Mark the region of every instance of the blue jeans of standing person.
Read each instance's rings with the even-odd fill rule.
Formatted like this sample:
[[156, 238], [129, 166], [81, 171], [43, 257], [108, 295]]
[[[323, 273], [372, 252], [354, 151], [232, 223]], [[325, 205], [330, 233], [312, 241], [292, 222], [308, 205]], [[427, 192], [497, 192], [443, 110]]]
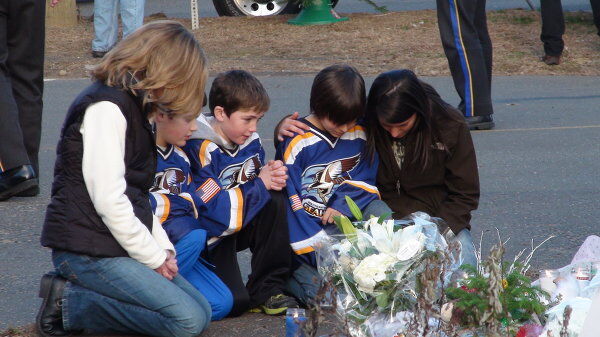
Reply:
[[205, 261], [200, 257], [202, 252], [206, 247], [206, 231], [200, 229], [192, 231], [179, 240], [175, 245], [177, 253], [177, 262], [180, 274], [197, 289], [198, 289], [211, 305], [212, 311], [212, 320], [220, 320], [229, 314], [233, 305], [233, 296], [230, 290], [220, 278], [211, 270], [207, 266], [208, 262]]
[[86, 333], [101, 334], [140, 334], [154, 336], [198, 336], [208, 325], [211, 318], [211, 308], [204, 296], [179, 274], [170, 281], [153, 270], [129, 257], [105, 258], [98, 258], [55, 250], [52, 257], [57, 273], [68, 280], [64, 289], [62, 306], [63, 324], [66, 331], [85, 330]]
[[129, 35], [143, 24], [145, 0], [94, 0], [94, 28], [95, 36], [92, 42], [92, 51], [107, 52], [116, 44], [118, 36], [118, 17], [120, 12], [123, 29], [123, 38]]

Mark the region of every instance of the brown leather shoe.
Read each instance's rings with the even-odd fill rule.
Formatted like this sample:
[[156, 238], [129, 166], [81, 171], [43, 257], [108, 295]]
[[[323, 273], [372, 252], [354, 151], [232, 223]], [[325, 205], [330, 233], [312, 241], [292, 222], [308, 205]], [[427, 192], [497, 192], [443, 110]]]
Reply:
[[554, 56], [550, 55], [544, 55], [541, 60], [546, 64], [549, 65], [559, 65], [561, 62], [561, 55]]

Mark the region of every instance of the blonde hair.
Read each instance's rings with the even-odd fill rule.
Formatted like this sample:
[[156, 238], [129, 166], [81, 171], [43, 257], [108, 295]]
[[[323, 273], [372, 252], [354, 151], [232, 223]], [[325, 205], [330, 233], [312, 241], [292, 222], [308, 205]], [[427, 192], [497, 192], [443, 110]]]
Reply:
[[204, 96], [204, 91], [208, 75], [206, 58], [203, 50], [193, 34], [178, 22], [162, 20], [149, 23], [141, 27], [115, 46], [92, 71], [91, 76], [109, 86], [120, 87], [130, 90], [137, 95], [141, 95], [144, 103], [155, 103], [151, 112], [155, 112], [157, 108], [170, 114], [192, 114], [198, 116], [202, 107]]

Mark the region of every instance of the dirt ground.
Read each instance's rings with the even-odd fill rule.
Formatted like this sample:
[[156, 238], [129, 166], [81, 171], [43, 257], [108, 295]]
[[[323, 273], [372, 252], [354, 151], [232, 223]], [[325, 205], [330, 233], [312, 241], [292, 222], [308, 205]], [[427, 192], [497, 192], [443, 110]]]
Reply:
[[[363, 75], [375, 75], [383, 71], [399, 68], [411, 68], [419, 75], [432, 76], [444, 76], [450, 74], [440, 41], [435, 10], [409, 12], [391, 12], [384, 14], [340, 14], [350, 17], [349, 21], [319, 26], [293, 26], [285, 22], [293, 16], [285, 15], [258, 18], [232, 17], [201, 18], [201, 28], [194, 33], [205, 48], [209, 61], [211, 74], [234, 68], [245, 69], [259, 75], [294, 74], [314, 74], [324, 67], [336, 63], [348, 63], [357, 67]], [[488, 24], [494, 47], [494, 75], [600, 75], [600, 37], [596, 33], [591, 13], [582, 12], [566, 13], [566, 25], [564, 63], [559, 66], [548, 66], [539, 61], [544, 52], [539, 37], [541, 24], [539, 12], [524, 10], [503, 10], [488, 12]], [[90, 18], [81, 18], [78, 26], [73, 28], [48, 27], [46, 46], [46, 78], [86, 78], [87, 70], [99, 61], [91, 57], [90, 51], [93, 29]], [[158, 14], [146, 21], [165, 18]], [[189, 28], [190, 20], [179, 20]]]

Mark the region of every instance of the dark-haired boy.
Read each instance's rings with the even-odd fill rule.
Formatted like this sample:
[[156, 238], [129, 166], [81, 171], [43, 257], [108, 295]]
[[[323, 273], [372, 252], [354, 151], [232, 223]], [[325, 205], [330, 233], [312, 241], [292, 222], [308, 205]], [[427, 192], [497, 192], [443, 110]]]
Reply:
[[[289, 244], [289, 233], [287, 225], [287, 198], [281, 190], [286, 186], [287, 168], [279, 161], [272, 161], [265, 165], [265, 153], [257, 133], [257, 124], [269, 107], [269, 98], [262, 84], [253, 76], [246, 71], [234, 70], [218, 75], [213, 82], [209, 96], [210, 116], [201, 115], [198, 119], [198, 129], [183, 148], [191, 162], [193, 180], [198, 188], [196, 193], [208, 206], [208, 210], [199, 214], [200, 223], [208, 232], [210, 238], [206, 258], [216, 266], [215, 272], [233, 293], [234, 303], [230, 316], [236, 316], [252, 308], [261, 308], [266, 314], [281, 314], [289, 307], [298, 307], [297, 302], [291, 297], [284, 295], [283, 291], [291, 272], [292, 253]], [[243, 283], [237, 260], [237, 252], [248, 248], [252, 251], [251, 272], [247, 285]]]
[[[358, 121], [362, 118], [366, 105], [366, 97], [364, 81], [361, 75], [352, 67], [345, 65], [335, 65], [323, 69], [315, 78], [312, 86], [310, 98], [310, 115], [298, 120], [309, 126], [309, 130], [286, 138], [277, 145], [276, 159], [282, 160], [288, 168], [289, 179], [286, 188], [291, 206], [288, 218], [291, 246], [296, 255], [296, 267], [287, 289], [305, 304], [315, 297], [318, 287], [314, 246], [329, 234], [336, 233], [338, 228], [333, 224], [333, 218], [342, 214], [353, 218], [344, 196], [349, 196], [361, 209], [370, 213], [367, 207], [379, 199], [379, 193], [375, 183], [378, 161], [378, 157], [372, 162], [363, 155], [366, 143], [365, 131]], [[376, 202], [369, 208], [388, 209], [383, 203]]]

